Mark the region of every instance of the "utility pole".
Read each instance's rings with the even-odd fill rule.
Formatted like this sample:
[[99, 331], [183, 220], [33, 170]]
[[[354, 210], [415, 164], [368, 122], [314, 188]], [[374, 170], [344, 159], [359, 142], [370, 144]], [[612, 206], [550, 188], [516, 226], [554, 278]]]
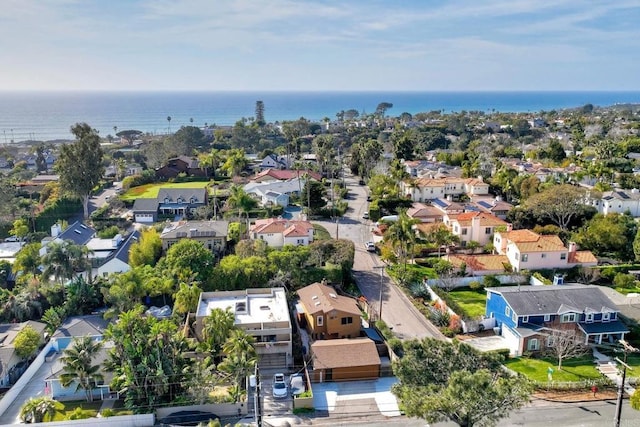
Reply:
[[622, 361], [618, 358], [616, 358], [617, 362], [623, 365], [622, 378], [618, 390], [617, 402], [614, 423], [615, 427], [620, 427], [620, 423], [622, 407], [626, 374], [627, 369], [633, 369], [626, 363], [629, 352], [636, 352], [640, 351], [629, 344], [629, 343], [624, 340], [619, 340], [619, 343], [623, 346], [622, 350], [620, 350], [624, 352], [624, 361]]
[[[257, 363], [256, 363], [254, 376], [255, 384], [251, 384], [255, 387], [254, 400], [254, 414], [257, 427], [263, 427], [261, 408], [260, 395], [260, 388], [261, 390], [259, 369]], [[252, 382], [250, 377], [250, 384]]]
[[214, 220], [218, 221], [217, 220], [217, 186], [215, 185], [213, 186], [214, 194]]

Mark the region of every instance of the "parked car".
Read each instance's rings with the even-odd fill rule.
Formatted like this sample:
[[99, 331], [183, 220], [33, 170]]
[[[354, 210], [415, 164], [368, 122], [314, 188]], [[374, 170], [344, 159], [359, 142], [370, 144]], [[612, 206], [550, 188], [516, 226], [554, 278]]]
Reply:
[[362, 216], [363, 219], [369, 219], [369, 214], [368, 212], [364, 212]]
[[306, 389], [303, 375], [299, 373], [297, 374], [292, 374], [290, 377], [290, 387], [292, 396], [298, 396], [303, 393]]
[[376, 247], [374, 243], [370, 241], [365, 243], [366, 250], [369, 252], [376, 252]]
[[19, 242], [19, 238], [15, 236], [12, 236], [7, 238], [3, 241], [8, 242]]
[[288, 395], [288, 387], [285, 380], [285, 375], [282, 373], [276, 373], [273, 378], [272, 390], [272, 394], [274, 398], [286, 398]]

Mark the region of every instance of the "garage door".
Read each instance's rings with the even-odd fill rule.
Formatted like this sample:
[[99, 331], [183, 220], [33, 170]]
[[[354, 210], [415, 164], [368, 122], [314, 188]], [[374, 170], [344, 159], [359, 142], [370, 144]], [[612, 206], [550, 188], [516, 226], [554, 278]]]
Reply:
[[286, 353], [275, 353], [273, 354], [264, 354], [259, 356], [258, 364], [260, 368], [286, 368]]

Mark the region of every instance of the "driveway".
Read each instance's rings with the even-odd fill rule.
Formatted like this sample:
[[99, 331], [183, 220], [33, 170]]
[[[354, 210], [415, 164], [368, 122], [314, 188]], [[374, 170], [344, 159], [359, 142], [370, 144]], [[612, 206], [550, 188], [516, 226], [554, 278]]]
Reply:
[[[314, 221], [325, 227], [333, 238], [337, 237], [353, 241], [355, 245], [353, 276], [360, 290], [374, 308], [376, 306], [379, 314], [380, 288], [381, 284], [380, 269], [375, 268], [385, 265], [377, 255], [366, 251], [365, 242], [372, 240], [371, 229], [371, 221], [362, 218], [363, 212], [368, 212], [367, 187], [358, 185], [357, 179], [350, 175], [345, 175], [345, 181], [351, 197], [349, 201], [349, 210], [336, 226], [336, 221]], [[445, 338], [436, 327], [431, 324], [413, 305], [402, 290], [398, 289], [386, 274], [382, 276], [382, 318], [399, 338], [406, 339], [432, 337], [444, 340]]]
[[395, 377], [387, 377], [375, 380], [340, 382], [312, 383], [314, 409], [318, 411], [327, 411], [330, 418], [333, 415], [339, 416], [365, 414], [376, 415], [378, 414], [389, 417], [401, 416], [396, 397], [391, 392], [391, 386], [398, 381]]

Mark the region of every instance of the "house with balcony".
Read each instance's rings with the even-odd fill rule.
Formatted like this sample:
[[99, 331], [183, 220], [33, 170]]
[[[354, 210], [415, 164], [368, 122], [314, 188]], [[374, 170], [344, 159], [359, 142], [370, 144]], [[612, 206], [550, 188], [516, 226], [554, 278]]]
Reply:
[[354, 338], [360, 336], [361, 326], [361, 311], [355, 299], [346, 296], [338, 295], [334, 288], [324, 283], [313, 283], [297, 291], [299, 302], [296, 307], [303, 324], [313, 340], [326, 339]]
[[567, 269], [577, 266], [589, 267], [597, 265], [597, 259], [591, 251], [578, 251], [575, 242], [570, 242], [567, 248], [557, 235], [541, 235], [530, 230], [511, 230], [507, 227], [507, 231], [495, 232], [493, 242], [496, 253], [502, 255], [506, 255], [514, 271], [518, 272], [522, 270], [559, 269]]
[[553, 346], [557, 331], [566, 331], [575, 332], [584, 345], [609, 343], [614, 344], [623, 338], [630, 331], [619, 319], [619, 309], [597, 286], [575, 285], [552, 285], [548, 286], [518, 286], [487, 288], [486, 317], [496, 318], [496, 324], [508, 344], [511, 354], [518, 356], [526, 352], [538, 352]]
[[462, 195], [473, 196], [481, 196], [489, 194], [489, 185], [483, 181], [483, 177], [473, 178], [464, 178], [446, 177], [444, 178], [421, 178], [400, 182], [400, 188], [402, 193], [416, 202], [421, 202], [434, 199], [442, 198], [457, 199]]
[[605, 215], [612, 213], [622, 214], [628, 212], [635, 218], [640, 217], [640, 191], [637, 189], [633, 189], [629, 190], [604, 191], [599, 198], [593, 198], [590, 203], [601, 213]]
[[153, 198], [139, 198], [135, 200], [132, 210], [135, 221], [142, 223], [152, 223], [157, 221], [159, 216], [169, 216], [183, 218], [189, 214], [193, 214], [198, 207], [205, 206], [208, 201], [207, 188], [195, 187], [193, 188], [163, 188], [159, 189], [157, 197]]
[[266, 242], [268, 246], [278, 248], [288, 245], [301, 246], [308, 246], [314, 239], [314, 229], [312, 224], [308, 221], [296, 220], [291, 220], [280, 218], [269, 218], [267, 219], [258, 219], [250, 228], [250, 238], [253, 240], [262, 240]]
[[173, 245], [184, 239], [188, 239], [197, 241], [219, 258], [225, 253], [227, 246], [228, 227], [229, 225], [228, 221], [184, 221], [175, 223], [169, 223], [162, 232], [160, 236], [164, 253]]
[[225, 291], [205, 292], [201, 293], [197, 306], [196, 317], [196, 334], [201, 337], [203, 326], [203, 321], [214, 309], [229, 310], [234, 314], [235, 326], [254, 337], [259, 366], [265, 368], [280, 368], [292, 366], [293, 361], [292, 350], [292, 330], [285, 288], [257, 288], [234, 291]]
[[444, 222], [449, 228], [452, 234], [458, 237], [462, 247], [466, 247], [469, 242], [473, 241], [478, 243], [482, 246], [492, 242], [494, 233], [498, 230], [506, 230], [508, 223], [494, 215], [483, 212], [467, 212], [459, 214], [448, 214], [444, 216]]

